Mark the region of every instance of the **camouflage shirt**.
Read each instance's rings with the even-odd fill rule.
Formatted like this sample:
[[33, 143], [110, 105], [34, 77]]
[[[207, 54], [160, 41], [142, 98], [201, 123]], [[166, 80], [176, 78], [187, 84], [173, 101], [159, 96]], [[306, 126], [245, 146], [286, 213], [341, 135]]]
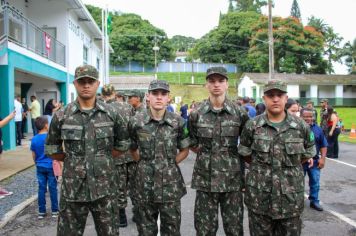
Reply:
[[127, 130], [123, 118], [110, 106], [98, 100], [97, 100], [94, 108], [90, 110], [81, 110], [77, 101], [71, 103], [54, 114], [47, 137], [45, 149], [47, 155], [65, 153], [63, 173], [63, 181], [61, 193], [64, 198], [68, 201], [91, 201], [113, 194], [113, 186], [115, 186], [115, 172], [112, 155], [113, 148], [122, 151], [126, 151], [129, 146], [129, 140]]
[[237, 191], [242, 188], [242, 174], [240, 168], [240, 160], [237, 149], [238, 138], [246, 122], [249, 118], [244, 109], [227, 99], [226, 99], [223, 105], [223, 109], [219, 111], [215, 111], [212, 107], [210, 100], [206, 100], [201, 103], [197, 109], [190, 114], [189, 123], [189, 130], [192, 147], [200, 147], [194, 167], [192, 182], [192, 188], [203, 191], [210, 192], [224, 192]]
[[249, 209], [258, 214], [268, 215], [274, 219], [280, 219], [298, 216], [303, 211], [304, 203], [304, 176], [301, 161], [313, 157], [316, 153], [313, 134], [310, 130], [309, 126], [300, 118], [290, 115], [286, 111], [287, 115], [285, 121], [281, 123], [279, 127], [271, 123], [268, 119], [266, 113], [256, 117], [247, 123], [241, 135], [239, 149], [239, 154], [243, 156], [251, 156], [252, 159], [246, 181], [245, 203]]
[[[134, 112], [134, 111], [133, 107], [129, 104], [124, 102], [117, 102], [116, 99], [112, 99], [105, 102], [109, 104], [116, 110], [116, 112], [119, 114], [123, 117], [125, 128], [126, 126], [126, 131], [127, 129], [128, 123], [131, 116], [133, 116]], [[122, 157], [118, 158], [115, 158], [114, 161], [116, 165], [121, 165], [127, 163], [133, 162], [132, 156], [128, 153], [125, 153]]]
[[129, 122], [129, 132], [131, 139], [131, 148], [139, 150], [140, 159], [137, 165], [136, 173], [134, 181], [135, 187], [135, 198], [140, 201], [155, 202], [161, 203], [168, 202], [174, 202], [178, 200], [186, 194], [184, 180], [176, 161], [177, 149], [189, 148], [189, 137], [184, 137], [184, 130], [183, 132], [184, 123], [183, 119], [177, 115], [166, 111], [162, 120], [156, 121], [151, 117], [151, 113], [148, 109], [136, 114]]

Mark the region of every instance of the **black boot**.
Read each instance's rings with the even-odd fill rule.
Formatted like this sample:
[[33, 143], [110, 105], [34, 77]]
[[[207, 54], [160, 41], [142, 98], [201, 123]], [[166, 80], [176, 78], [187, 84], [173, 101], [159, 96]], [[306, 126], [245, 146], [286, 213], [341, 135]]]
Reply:
[[126, 215], [125, 208], [121, 208], [123, 209], [119, 209], [119, 216], [120, 220], [119, 223], [119, 227], [127, 227], [127, 219]]

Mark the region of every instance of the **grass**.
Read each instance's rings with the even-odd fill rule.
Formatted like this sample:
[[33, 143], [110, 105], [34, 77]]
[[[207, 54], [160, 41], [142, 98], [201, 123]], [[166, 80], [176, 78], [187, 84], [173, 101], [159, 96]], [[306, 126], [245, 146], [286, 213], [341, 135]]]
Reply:
[[340, 134], [338, 139], [340, 143], [341, 142], [346, 142], [356, 144], [356, 139], [353, 139], [349, 138], [349, 133], [343, 133], [345, 134]]
[[[158, 79], [167, 81], [171, 84], [191, 84], [191, 80], [192, 74], [191, 72], [158, 72], [157, 75]], [[206, 73], [194, 73], [194, 84], [198, 84], [202, 85], [205, 84], [205, 79]], [[229, 86], [231, 87], [235, 87], [237, 78], [239, 78], [240, 74], [238, 73], [228, 73], [229, 81]], [[134, 73], [120, 72], [112, 72], [111, 70], [110, 75], [149, 75], [154, 76], [155, 73], [146, 73], [140, 72]]]

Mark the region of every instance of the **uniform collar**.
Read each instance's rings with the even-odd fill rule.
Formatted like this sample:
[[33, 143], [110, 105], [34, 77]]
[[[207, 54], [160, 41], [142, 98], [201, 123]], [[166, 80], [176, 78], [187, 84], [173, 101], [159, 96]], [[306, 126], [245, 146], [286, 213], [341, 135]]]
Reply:
[[[172, 114], [166, 110], [164, 115], [162, 119], [163, 120], [158, 121], [160, 123], [166, 123], [171, 126], [173, 126], [174, 120], [173, 122], [172, 115]], [[144, 124], [147, 124], [152, 121], [158, 122], [155, 120], [154, 120], [152, 116], [151, 111], [152, 110], [148, 109], [146, 110], [146, 114], [144, 118]]]
[[[233, 114], [233, 110], [231, 102], [229, 99], [225, 98], [223, 105], [223, 107], [221, 111], [225, 111], [229, 113], [229, 114]], [[202, 107], [202, 112], [205, 114], [211, 111], [212, 113], [214, 110], [210, 101], [210, 99], [206, 99], [208, 100], [205, 100], [204, 105]]]
[[[294, 129], [298, 126], [298, 122], [295, 120], [298, 119], [298, 118], [291, 115], [285, 110], [284, 112], [286, 113], [285, 124], [281, 128], [280, 132], [289, 128], [289, 127]], [[262, 119], [259, 119], [257, 125], [257, 126], [261, 127], [265, 125], [273, 126], [272, 125], [272, 123], [268, 120], [267, 113], [266, 111], [262, 116]]]
[[[105, 108], [104, 102], [103, 102], [98, 99], [96, 99], [94, 108], [92, 108], [96, 111], [98, 110], [103, 112], [105, 113], [107, 112]], [[71, 108], [71, 112], [74, 113], [78, 112], [79, 110], [80, 112], [80, 105], [78, 101], [78, 100], [77, 98], [74, 102], [74, 106]]]

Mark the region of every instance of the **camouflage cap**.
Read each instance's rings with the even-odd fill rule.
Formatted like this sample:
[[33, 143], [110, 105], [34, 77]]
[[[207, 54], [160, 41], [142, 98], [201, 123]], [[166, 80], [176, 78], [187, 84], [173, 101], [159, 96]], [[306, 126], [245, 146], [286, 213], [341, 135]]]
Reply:
[[227, 71], [224, 67], [211, 67], [209, 68], [208, 69], [206, 75], [206, 79], [207, 79], [212, 75], [216, 74], [220, 75], [228, 80]]
[[75, 71], [75, 76], [74, 80], [77, 80], [83, 78], [91, 78], [96, 80], [100, 79], [99, 78], [98, 70], [93, 66], [89, 65], [80, 65], [82, 66], [78, 66]]
[[274, 89], [277, 90], [281, 91], [285, 93], [287, 93], [287, 87], [286, 83], [282, 82], [284, 81], [278, 80], [269, 80], [267, 84], [265, 85], [264, 89], [264, 93], [268, 92], [269, 91]]
[[313, 104], [313, 101], [311, 100], [309, 100], [305, 103], [308, 104]]
[[149, 86], [148, 91], [160, 90], [164, 90], [170, 92], [170, 90], [168, 82], [164, 80], [155, 80], [151, 81], [151, 82]]
[[129, 97], [142, 97], [142, 93], [138, 90], [136, 89], [132, 90], [127, 94]]
[[102, 90], [102, 94], [105, 96], [109, 96], [115, 93], [115, 89], [113, 85], [111, 84], [107, 84], [103, 86]]
[[323, 99], [322, 98], [321, 103], [326, 102], [328, 103], [328, 99]]

